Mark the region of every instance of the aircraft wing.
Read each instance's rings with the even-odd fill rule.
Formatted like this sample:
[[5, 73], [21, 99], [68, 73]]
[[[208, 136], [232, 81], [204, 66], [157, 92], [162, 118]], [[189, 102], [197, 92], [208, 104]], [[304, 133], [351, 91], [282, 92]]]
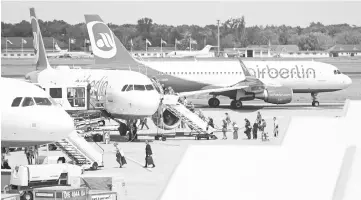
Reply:
[[209, 93], [216, 93], [229, 91], [242, 89], [250, 87], [248, 86], [232, 86], [230, 87], [226, 87], [211, 89], [207, 89], [194, 91], [186, 92], [179, 93], [179, 96], [188, 96], [200, 94]]

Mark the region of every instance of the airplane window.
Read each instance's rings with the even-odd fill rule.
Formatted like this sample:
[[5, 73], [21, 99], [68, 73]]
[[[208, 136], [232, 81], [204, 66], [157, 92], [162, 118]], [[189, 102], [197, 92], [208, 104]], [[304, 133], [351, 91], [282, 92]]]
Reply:
[[20, 105], [22, 98], [23, 97], [16, 97], [13, 101], [11, 107], [18, 107]]
[[125, 85], [124, 85], [121, 91], [125, 91], [128, 86], [127, 84]]
[[337, 74], [337, 70], [334, 70], [334, 74]]
[[126, 91], [132, 91], [133, 89], [133, 85], [129, 85], [129, 86]]
[[145, 86], [143, 85], [134, 85], [134, 90], [143, 91], [145, 90]]
[[34, 99], [37, 105], [43, 105], [50, 106], [53, 104], [48, 100], [50, 99], [46, 98], [34, 97]]
[[199, 74], [199, 72], [196, 73]]
[[62, 88], [51, 88], [49, 89], [50, 93], [50, 96], [53, 98], [62, 98]]
[[25, 98], [22, 104], [22, 107], [33, 106], [34, 104], [34, 102], [32, 98], [30, 97], [25, 97]]
[[145, 85], [146, 90], [154, 90], [154, 89], [153, 85], [149, 84], [151, 85]]

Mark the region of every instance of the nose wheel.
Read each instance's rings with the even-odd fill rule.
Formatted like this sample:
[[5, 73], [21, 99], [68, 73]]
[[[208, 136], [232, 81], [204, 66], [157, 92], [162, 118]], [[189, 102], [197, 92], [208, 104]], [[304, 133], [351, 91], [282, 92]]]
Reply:
[[312, 102], [312, 106], [317, 107], [319, 106], [319, 102], [317, 98], [317, 95], [319, 94], [315, 93], [311, 93], [311, 96], [313, 100]]
[[313, 101], [312, 104], [312, 106], [317, 107], [319, 106], [319, 102], [317, 101]]
[[243, 107], [242, 101], [236, 100], [232, 100], [231, 103], [231, 108], [234, 109], [239, 109]]
[[220, 103], [219, 99], [218, 99], [214, 97], [212, 98], [210, 98], [208, 102], [209, 106], [212, 108], [218, 107], [220, 104]]

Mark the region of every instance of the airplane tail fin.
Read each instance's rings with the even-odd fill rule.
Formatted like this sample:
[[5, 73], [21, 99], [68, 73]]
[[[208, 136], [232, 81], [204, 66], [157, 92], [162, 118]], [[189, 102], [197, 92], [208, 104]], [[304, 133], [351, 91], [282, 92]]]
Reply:
[[122, 66], [127, 67], [138, 66], [141, 64], [137, 61], [136, 61], [115, 35], [109, 27], [103, 21], [98, 15], [85, 15], [85, 19], [90, 41], [96, 64], [107, 64], [116, 63], [118, 68]]
[[36, 63], [36, 67], [39, 68], [45, 68], [52, 69], [47, 58], [46, 53], [46, 52], [42, 36], [38, 21], [36, 17], [35, 10], [34, 8], [30, 8], [30, 17], [33, 35], [33, 44], [35, 56]]
[[201, 51], [201, 52], [208, 53], [213, 46], [209, 45], [206, 45]]

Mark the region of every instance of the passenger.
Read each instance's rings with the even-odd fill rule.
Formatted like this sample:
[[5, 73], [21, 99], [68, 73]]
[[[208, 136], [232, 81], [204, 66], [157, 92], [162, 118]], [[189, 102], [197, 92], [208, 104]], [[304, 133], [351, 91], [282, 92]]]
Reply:
[[168, 90], [168, 91], [170, 95], [174, 95], [174, 91], [169, 85]]
[[248, 119], [246, 117], [245, 119], [245, 131], [244, 132], [247, 136], [248, 140], [252, 139], [251, 138], [251, 128], [252, 130], [251, 125]]
[[278, 119], [277, 121], [276, 117], [272, 118], [274, 119], [274, 132], [273, 130], [274, 134], [274, 137], [278, 137], [279, 128], [278, 125]]
[[119, 164], [121, 169], [123, 165], [121, 157], [122, 155], [118, 146], [118, 143], [114, 143], [114, 147], [116, 148], [115, 152], [116, 150], [116, 160]]
[[237, 122], [233, 122], [233, 128], [234, 130], [233, 135], [233, 139], [236, 140], [238, 139], [238, 129], [239, 129], [237, 124], [235, 123]]
[[257, 120], [258, 126], [260, 126], [262, 121], [262, 117], [260, 112], [258, 110], [257, 116]]
[[221, 121], [223, 122], [222, 129], [223, 134], [223, 138], [221, 139], [226, 140], [227, 138], [226, 134], [227, 130], [227, 121], [225, 120]]
[[226, 117], [226, 119], [225, 119], [227, 123], [228, 127], [231, 123], [231, 120], [229, 114], [227, 113], [225, 113]]
[[39, 154], [38, 149], [38, 145], [35, 145], [34, 148], [34, 158], [36, 166], [38, 163], [39, 165], [39, 159], [38, 161]]
[[195, 111], [195, 107], [193, 103], [191, 101], [190, 104], [190, 109], [189, 107], [190, 111], [194, 113]]
[[215, 128], [213, 119], [210, 117], [209, 116], [208, 126], [212, 126], [210, 127]]
[[8, 159], [6, 159], [2, 162], [1, 169], [11, 169], [11, 168], [8, 163]]
[[105, 144], [109, 144], [110, 142], [110, 131], [105, 131], [104, 135], [105, 143]]
[[262, 141], [264, 141], [268, 140], [268, 136], [266, 132], [265, 133], [266, 123], [265, 119], [262, 119], [261, 126], [259, 128], [261, 132], [262, 136]]
[[257, 135], [258, 129], [259, 125], [258, 127], [258, 123], [257, 119], [256, 119], [253, 125], [253, 130], [252, 128], [253, 135], [253, 139], [257, 139]]
[[137, 140], [138, 139], [137, 136], [137, 129], [138, 131], [137, 124], [137, 119], [133, 124], [133, 132], [134, 138], [133, 139]]
[[184, 106], [185, 106], [189, 105], [188, 104], [187, 98], [185, 96], [184, 98], [184, 102], [183, 100]]
[[24, 153], [25, 153], [27, 158], [28, 164], [28, 165], [32, 165], [32, 149], [31, 151], [30, 147], [25, 147]]
[[145, 141], [146, 145], [146, 155], [145, 160], [146, 162], [144, 168], [147, 168], [149, 164], [150, 165], [153, 165], [153, 169], [155, 167], [154, 160], [153, 162], [152, 153], [151, 146], [149, 145], [148, 140]]

